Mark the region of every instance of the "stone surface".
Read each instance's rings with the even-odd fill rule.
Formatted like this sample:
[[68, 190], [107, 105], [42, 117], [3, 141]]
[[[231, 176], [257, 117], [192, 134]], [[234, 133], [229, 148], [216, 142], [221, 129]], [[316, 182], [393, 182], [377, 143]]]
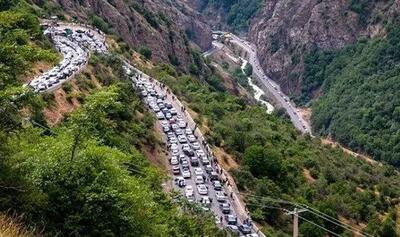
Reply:
[[350, 9], [350, 1], [346, 0], [334, 0], [330, 1], [318, 0], [265, 0], [264, 8], [260, 12], [254, 20], [249, 33], [249, 39], [257, 45], [259, 58], [262, 66], [268, 75], [280, 84], [285, 93], [292, 94], [298, 94], [301, 90], [301, 83], [303, 68], [303, 56], [313, 49], [320, 49], [324, 50], [341, 48], [363, 37], [372, 37], [376, 35], [384, 34], [383, 22], [393, 17], [399, 9], [399, 0], [391, 1], [376, 1], [368, 5], [369, 12], [366, 23], [362, 24], [359, 19], [359, 15]]
[[[205, 22], [202, 16], [189, 6], [179, 1], [152, 0], [140, 1], [134, 1], [115, 0], [111, 1], [103, 0], [81, 0], [77, 1], [65, 0], [56, 0], [69, 15], [76, 16], [81, 19], [86, 19], [89, 14], [94, 14], [103, 18], [126, 43], [135, 48], [146, 46], [152, 50], [154, 62], [169, 62], [171, 57], [177, 58], [181, 69], [188, 70], [191, 63], [191, 57], [189, 51], [189, 45], [185, 39], [187, 37], [186, 33], [190, 32], [191, 40], [203, 50], [211, 48], [211, 32], [210, 28]], [[159, 27], [153, 28], [141, 13], [133, 7], [133, 1], [142, 7], [156, 16], [159, 23]], [[160, 15], [164, 15], [169, 22], [167, 23], [161, 19]]]

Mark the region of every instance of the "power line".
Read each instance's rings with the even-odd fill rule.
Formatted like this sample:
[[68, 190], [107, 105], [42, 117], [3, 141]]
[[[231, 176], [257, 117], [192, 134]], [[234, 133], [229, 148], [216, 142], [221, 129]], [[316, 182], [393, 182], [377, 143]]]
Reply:
[[330, 230], [329, 230], [326, 228], [307, 219], [301, 216], [297, 216], [301, 219], [315, 226], [316, 226], [321, 229], [325, 230], [325, 231], [338, 237], [340, 237], [340, 235]]
[[[336, 236], [340, 237], [340, 235], [324, 227], [313, 222], [312, 221], [300, 216], [301, 215], [297, 215], [298, 218], [302, 219], [311, 224], [312, 224], [317, 227], [322, 229], [327, 232]], [[275, 209], [281, 210], [286, 212], [289, 213], [289, 210], [288, 210], [284, 208], [273, 206], [266, 205], [260, 204], [247, 204], [250, 206], [258, 206], [266, 208]]]
[[283, 200], [275, 199], [271, 197], [266, 197], [249, 194], [243, 194], [244, 196], [248, 196], [273, 202], [287, 204], [293, 205], [298, 207], [307, 209], [310, 213], [315, 215], [327, 221], [345, 229], [354, 232], [356, 232], [362, 236], [366, 236], [373, 237], [373, 235], [364, 232], [360, 229], [354, 227], [345, 223], [341, 222], [341, 221], [322, 212], [316, 209], [305, 204], [301, 204], [287, 201]]
[[261, 204], [251, 203], [253, 204], [245, 204], [248, 206], [258, 206], [266, 208], [279, 210], [284, 211], [289, 211], [286, 209], [281, 207], [273, 206], [272, 206]]
[[350, 231], [357, 232], [362, 236], [367, 236], [372, 237], [374, 236], [367, 233], [365, 233], [360, 229], [358, 229], [352, 226], [342, 222], [341, 221], [326, 214], [316, 209], [304, 204], [299, 204], [298, 206], [302, 208], [306, 208], [309, 212], [327, 221], [343, 228]]

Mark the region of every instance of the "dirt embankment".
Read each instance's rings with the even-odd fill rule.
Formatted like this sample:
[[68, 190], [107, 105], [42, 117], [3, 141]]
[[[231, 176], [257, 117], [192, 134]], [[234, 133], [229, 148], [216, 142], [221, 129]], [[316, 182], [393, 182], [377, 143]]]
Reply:
[[382, 164], [370, 157], [359, 153], [357, 153], [349, 149], [344, 147], [340, 144], [327, 138], [322, 138], [321, 140], [322, 144], [329, 145], [335, 148], [339, 148], [343, 150], [346, 153], [355, 157], [363, 160], [371, 164], [378, 164], [382, 165]]
[[0, 213], [0, 237], [31, 237], [38, 236], [33, 233], [34, 232], [29, 231], [17, 220], [6, 215]]

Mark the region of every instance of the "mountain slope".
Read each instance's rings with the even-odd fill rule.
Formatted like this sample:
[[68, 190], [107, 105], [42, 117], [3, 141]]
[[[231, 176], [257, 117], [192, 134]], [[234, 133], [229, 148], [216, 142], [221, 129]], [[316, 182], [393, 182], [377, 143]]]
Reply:
[[[216, 151], [223, 151], [228, 154], [218, 157], [221, 165], [226, 164], [231, 157], [240, 165], [238, 168], [229, 170], [235, 179], [253, 219], [262, 225], [269, 234], [273, 232], [273, 236], [287, 236], [291, 231], [291, 218], [278, 208], [284, 208], [292, 210], [293, 206], [277, 203], [272, 200], [283, 200], [291, 202], [306, 204], [375, 236], [388, 236], [382, 233], [386, 227], [393, 233], [394, 229], [392, 223], [400, 218], [393, 214], [397, 209], [399, 190], [399, 173], [389, 165], [372, 164], [344, 153], [341, 149], [334, 149], [330, 146], [321, 144], [319, 139], [300, 135], [290, 123], [274, 114], [270, 115], [260, 106], [248, 103], [244, 97], [226, 94], [218, 87], [187, 76], [179, 76], [172, 68], [159, 66], [150, 71], [154, 76], [168, 85], [176, 95], [180, 96], [198, 116], [199, 127], [203, 126], [208, 142], [214, 146]], [[353, 236], [348, 231], [321, 219], [311, 213], [302, 213], [303, 217], [344, 236]], [[327, 236], [325, 232], [302, 221], [300, 227], [304, 236]]]
[[[136, 49], [149, 48], [152, 53], [152, 58], [154, 62], [168, 62], [187, 71], [192, 61], [189, 39], [197, 44], [201, 49], [205, 50], [211, 47], [211, 32], [209, 26], [205, 24], [202, 16], [195, 11], [178, 1], [174, 1], [170, 2], [161, 0], [153, 0], [149, 1], [133, 0], [126, 1], [120, 0], [109, 1], [103, 0], [89, 0], [77, 1], [61, 0], [55, 1], [51, 3], [55, 5], [50, 9], [58, 8], [61, 16], [65, 13], [84, 22], [93, 22], [93, 18], [98, 24], [102, 21], [101, 25], [106, 25], [124, 41], [130, 46]], [[54, 10], [48, 10], [50, 2], [35, 0], [34, 2], [50, 14], [54, 14]]]
[[271, 77], [280, 83], [285, 92], [297, 96], [301, 94], [302, 90], [303, 71], [304, 67], [303, 63], [305, 55], [315, 49], [320, 50], [339, 49], [350, 43], [355, 43], [360, 37], [370, 37], [384, 33], [384, 26], [395, 19], [400, 8], [398, 1], [387, 1], [345, 0], [327, 1], [307, 0], [303, 1], [293, 0], [286, 1], [282, 0], [267, 1], [261, 14], [254, 20], [248, 37], [258, 46], [258, 53], [262, 66]]
[[[43, 236], [219, 236], [225, 236], [224, 232], [217, 228], [211, 216], [183, 202], [179, 206], [160, 188], [165, 174], [148, 163], [140, 149], [144, 146], [156, 146], [158, 142], [153, 134], [154, 119], [145, 109], [138, 96], [132, 88], [130, 80], [126, 78], [122, 72], [122, 61], [114, 54], [103, 56], [91, 54], [90, 63], [94, 73], [89, 75], [102, 85], [101, 88], [93, 87], [90, 94], [80, 95], [80, 108], [69, 114], [62, 121], [48, 129], [43, 114], [43, 108], [53, 102], [50, 94], [35, 94], [28, 87], [22, 88], [22, 77], [30, 71], [35, 63], [43, 61], [55, 62], [57, 57], [40, 29], [39, 20], [30, 7], [23, 1], [11, 1], [16, 4], [8, 5], [9, 1], [0, 3], [0, 29], [1, 33], [0, 44], [1, 57], [0, 78], [0, 99], [2, 119], [0, 125], [0, 212], [14, 214], [21, 217], [21, 221], [30, 229], [38, 229]], [[10, 232], [3, 232], [4, 219], [0, 216], [1, 233], [12, 237]], [[88, 86], [89, 82], [85, 82], [80, 87]]]
[[[320, 134], [330, 136], [353, 149], [372, 155], [376, 159], [390, 163], [396, 166], [400, 166], [400, 119], [400, 79], [399, 75], [400, 69], [399, 43], [400, 37], [400, 29], [396, 27], [389, 30], [388, 34], [385, 38], [381, 37], [368, 41], [364, 40], [342, 50], [328, 53], [330, 60], [311, 60], [306, 67], [307, 78], [310, 82], [317, 81], [316, 75], [320, 75], [323, 80], [322, 96], [313, 104], [313, 114], [312, 118], [315, 131]], [[324, 58], [324, 53], [315, 54], [315, 59]]]

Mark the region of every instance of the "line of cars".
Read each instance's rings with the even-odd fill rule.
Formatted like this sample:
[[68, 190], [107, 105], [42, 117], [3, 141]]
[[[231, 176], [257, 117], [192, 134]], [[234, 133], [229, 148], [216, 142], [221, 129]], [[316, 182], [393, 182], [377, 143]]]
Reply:
[[205, 210], [214, 212], [215, 217], [218, 224], [224, 225], [231, 231], [243, 236], [255, 237], [259, 235], [252, 233], [251, 227], [245, 224], [240, 224], [236, 216], [216, 168], [211, 155], [206, 150], [193, 131], [188, 125], [182, 113], [177, 111], [166, 95], [155, 87], [155, 83], [140, 74], [135, 74], [132, 78], [137, 89], [147, 105], [155, 113], [161, 127], [166, 137], [169, 154], [169, 161], [171, 172], [174, 176], [174, 184], [183, 194], [189, 202], [197, 202]]
[[96, 52], [105, 53], [107, 49], [104, 38], [97, 34], [93, 34], [89, 29], [80, 28], [75, 30], [63, 27], [49, 27], [44, 31], [45, 35], [49, 36], [54, 43], [57, 50], [62, 54], [63, 58], [61, 62], [59, 62], [57, 66], [35, 78], [28, 84], [36, 92], [42, 92], [54, 88], [69, 79], [75, 73], [85, 66], [89, 57], [89, 50], [96, 51]]

